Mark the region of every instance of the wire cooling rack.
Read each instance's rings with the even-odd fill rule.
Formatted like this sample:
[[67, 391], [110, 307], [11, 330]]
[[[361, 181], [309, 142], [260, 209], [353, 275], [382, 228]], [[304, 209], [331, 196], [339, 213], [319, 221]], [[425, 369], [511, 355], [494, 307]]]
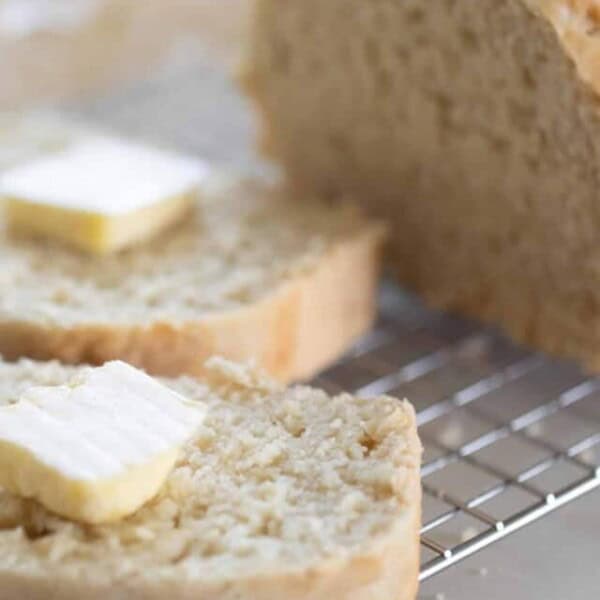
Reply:
[[[389, 394], [410, 399], [417, 409], [420, 433], [425, 449], [422, 471], [424, 491], [421, 574], [422, 581], [593, 489], [600, 486], [600, 378], [587, 378], [576, 366], [529, 352], [491, 330], [458, 318], [426, 309], [415, 299], [388, 282], [382, 288], [379, 317], [373, 330], [342, 360], [314, 381], [333, 393], [343, 390], [364, 395]], [[255, 159], [251, 151], [251, 121], [239, 97], [223, 74], [201, 61], [197, 64], [168, 69], [150, 80], [114, 91], [106, 96], [67, 107], [67, 111], [128, 134], [155, 139], [198, 154], [214, 162], [255, 167]]]
[[495, 332], [459, 318], [425, 309], [419, 302], [388, 282], [382, 290], [380, 314], [375, 328], [346, 357], [314, 381], [331, 392], [344, 390], [367, 396], [386, 394], [408, 398], [416, 407], [421, 437], [425, 448], [422, 470], [424, 496], [422, 537], [421, 580], [426, 579], [600, 485], [600, 378], [588, 378], [571, 363], [556, 361], [521, 348]]

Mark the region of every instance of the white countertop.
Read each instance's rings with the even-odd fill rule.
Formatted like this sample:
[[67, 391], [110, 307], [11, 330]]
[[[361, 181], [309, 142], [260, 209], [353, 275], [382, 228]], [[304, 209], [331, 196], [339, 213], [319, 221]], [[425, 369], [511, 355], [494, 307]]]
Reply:
[[598, 559], [600, 555], [600, 492], [593, 492], [503, 540], [427, 581], [421, 587], [420, 600], [590, 600], [600, 597], [600, 574], [598, 570]]

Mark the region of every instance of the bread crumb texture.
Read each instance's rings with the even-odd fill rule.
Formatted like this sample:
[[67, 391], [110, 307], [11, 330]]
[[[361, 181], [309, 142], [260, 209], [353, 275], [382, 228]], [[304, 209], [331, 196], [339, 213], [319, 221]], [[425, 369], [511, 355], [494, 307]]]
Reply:
[[[0, 575], [80, 581], [82, 586], [134, 580], [143, 575], [145, 582], [201, 581], [203, 585], [310, 569], [330, 559], [346, 560], [379, 544], [414, 503], [420, 452], [412, 407], [388, 396], [365, 401], [345, 395], [332, 398], [320, 391], [304, 387], [286, 389], [248, 369], [214, 358], [205, 385], [189, 379], [167, 380], [168, 385], [193, 400], [208, 404], [208, 417], [184, 452], [158, 496], [132, 516], [114, 525], [86, 526], [57, 517], [36, 504], [0, 491]], [[67, 381], [77, 370], [54, 363], [17, 362], [0, 364], [0, 404], [12, 403], [23, 389], [32, 385], [54, 385]]]
[[46, 240], [17, 239], [0, 230], [0, 321], [36, 321], [47, 326], [146, 324], [158, 321], [184, 323], [212, 313], [238, 309], [259, 300], [296, 275], [311, 270], [335, 243], [363, 233], [367, 222], [356, 209], [331, 209], [318, 202], [309, 202], [302, 206], [286, 201], [284, 193], [259, 182], [232, 178], [201, 198], [194, 216], [181, 227], [137, 248], [107, 257], [89, 257]]

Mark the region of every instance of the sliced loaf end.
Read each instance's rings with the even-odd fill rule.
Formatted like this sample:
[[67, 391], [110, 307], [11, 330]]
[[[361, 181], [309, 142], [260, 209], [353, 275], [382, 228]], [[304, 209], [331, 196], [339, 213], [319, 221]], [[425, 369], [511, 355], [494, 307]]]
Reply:
[[263, 134], [270, 153], [284, 165], [290, 178], [302, 188], [333, 195], [349, 191], [391, 224], [389, 258], [403, 283], [410, 285], [437, 306], [461, 311], [503, 325], [514, 337], [554, 353], [575, 357], [600, 369], [600, 320], [598, 183], [600, 179], [600, 119], [598, 115], [598, 3], [594, 0], [466, 0], [423, 3], [419, 0], [374, 1], [344, 0], [289, 2], [259, 0], [254, 19], [254, 29], [246, 79], [264, 120]]

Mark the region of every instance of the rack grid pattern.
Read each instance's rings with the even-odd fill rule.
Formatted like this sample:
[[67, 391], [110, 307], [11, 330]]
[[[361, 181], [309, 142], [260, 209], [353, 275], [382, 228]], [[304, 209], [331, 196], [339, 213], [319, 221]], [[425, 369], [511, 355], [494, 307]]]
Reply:
[[345, 358], [314, 381], [331, 392], [346, 391], [369, 396], [389, 394], [410, 399], [416, 407], [421, 437], [425, 447], [422, 471], [424, 493], [421, 580], [426, 579], [600, 485], [600, 379], [587, 377], [572, 364], [556, 361], [516, 346], [494, 331], [451, 316], [429, 311], [391, 284], [386, 284], [382, 292], [380, 316], [374, 329]]

